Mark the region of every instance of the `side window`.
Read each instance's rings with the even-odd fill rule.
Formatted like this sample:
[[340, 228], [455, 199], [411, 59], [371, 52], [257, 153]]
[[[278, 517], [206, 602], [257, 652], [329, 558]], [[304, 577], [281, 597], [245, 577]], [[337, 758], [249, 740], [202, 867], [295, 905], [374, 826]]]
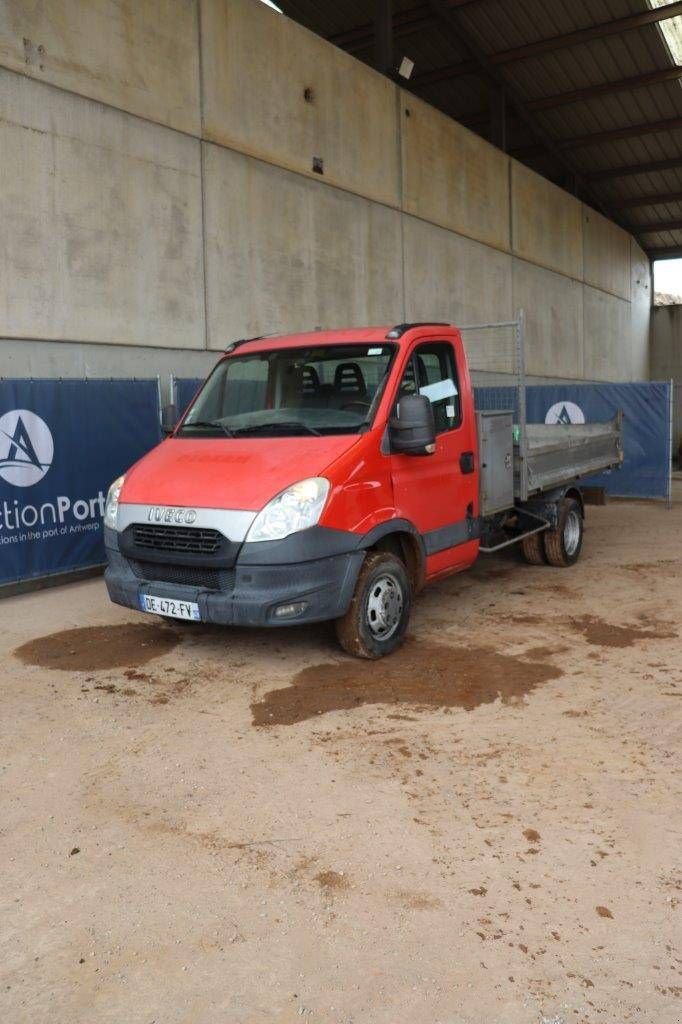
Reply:
[[419, 393], [428, 397], [432, 404], [437, 434], [459, 426], [461, 419], [461, 402], [453, 349], [450, 344], [443, 342], [423, 344], [416, 349], [404, 372], [399, 391], [399, 396]]

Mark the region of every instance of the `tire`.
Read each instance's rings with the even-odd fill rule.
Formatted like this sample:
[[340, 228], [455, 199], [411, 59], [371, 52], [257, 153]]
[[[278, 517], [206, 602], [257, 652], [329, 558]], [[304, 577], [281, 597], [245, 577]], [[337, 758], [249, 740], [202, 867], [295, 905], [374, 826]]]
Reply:
[[579, 503], [574, 499], [563, 499], [557, 503], [559, 512], [557, 529], [553, 530], [547, 530], [542, 535], [544, 543], [544, 550], [547, 561], [551, 566], [560, 567], [567, 567], [573, 565], [578, 559], [581, 552], [583, 540], [583, 517]]
[[535, 565], [545, 565], [547, 561], [545, 554], [543, 540], [543, 533], [536, 533], [523, 539], [521, 543], [521, 547], [523, 558], [528, 564]]
[[412, 604], [412, 589], [404, 563], [396, 556], [384, 551], [368, 552], [359, 574], [353, 596], [346, 614], [334, 622], [339, 645], [348, 653], [354, 656], [369, 659], [378, 659], [396, 650], [404, 640]]

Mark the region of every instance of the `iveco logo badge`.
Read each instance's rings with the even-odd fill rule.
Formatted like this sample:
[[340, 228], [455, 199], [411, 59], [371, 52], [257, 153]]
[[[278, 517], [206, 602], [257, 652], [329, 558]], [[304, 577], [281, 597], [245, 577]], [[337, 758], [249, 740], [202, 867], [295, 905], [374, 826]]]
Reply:
[[149, 507], [148, 517], [148, 521], [156, 523], [160, 523], [176, 525], [192, 525], [197, 519], [197, 510], [184, 508], [162, 507]]

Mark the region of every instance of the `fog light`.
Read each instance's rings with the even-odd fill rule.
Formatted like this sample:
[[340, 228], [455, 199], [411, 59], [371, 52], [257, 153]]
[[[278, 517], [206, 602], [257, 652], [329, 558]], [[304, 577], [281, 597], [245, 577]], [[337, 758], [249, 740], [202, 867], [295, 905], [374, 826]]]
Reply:
[[307, 608], [307, 602], [298, 602], [278, 606], [275, 610], [274, 615], [278, 618], [290, 618], [299, 615]]

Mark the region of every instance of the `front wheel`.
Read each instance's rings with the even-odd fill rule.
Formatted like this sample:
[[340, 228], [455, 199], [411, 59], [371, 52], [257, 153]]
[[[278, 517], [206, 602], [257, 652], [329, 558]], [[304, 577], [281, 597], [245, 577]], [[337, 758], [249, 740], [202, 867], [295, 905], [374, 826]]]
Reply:
[[549, 565], [557, 567], [567, 567], [572, 565], [577, 561], [581, 551], [583, 540], [583, 520], [582, 511], [578, 502], [574, 499], [563, 499], [558, 504], [559, 512], [557, 528], [553, 530], [546, 530], [541, 535], [543, 539], [545, 556]]
[[404, 639], [410, 614], [412, 594], [410, 582], [405, 566], [401, 560], [390, 553], [380, 551], [368, 553], [359, 573], [354, 594], [346, 614], [335, 622], [337, 639], [346, 652], [355, 656], [370, 659], [377, 659], [390, 653], [400, 646]]

